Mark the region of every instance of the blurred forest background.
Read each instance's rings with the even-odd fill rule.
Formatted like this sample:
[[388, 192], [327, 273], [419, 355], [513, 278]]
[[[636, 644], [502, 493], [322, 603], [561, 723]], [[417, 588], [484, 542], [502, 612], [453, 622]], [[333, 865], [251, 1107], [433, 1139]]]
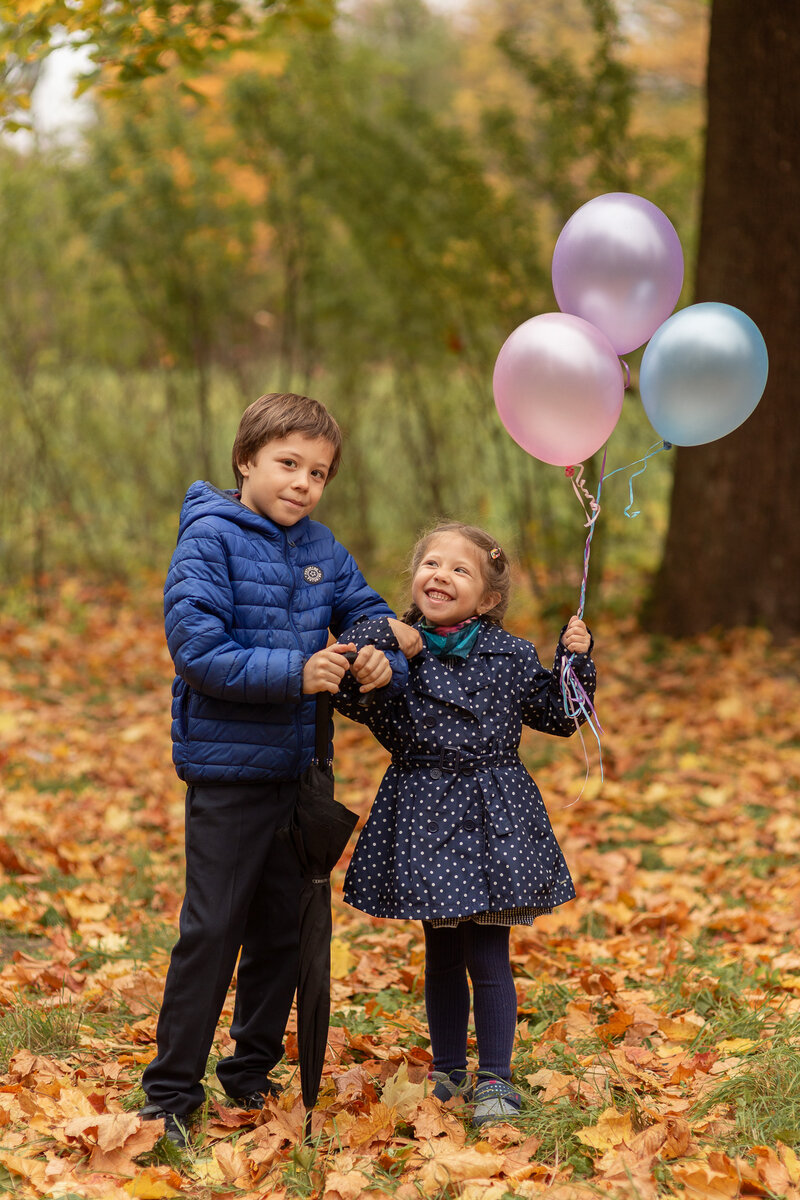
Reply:
[[[262, 36], [209, 55], [198, 38], [188, 52], [158, 43], [158, 4], [142, 6], [129, 44], [143, 54], [152, 33], [157, 70], [117, 60], [91, 91], [93, 116], [79, 130], [6, 132], [0, 151], [0, 572], [44, 605], [52, 582], [68, 572], [129, 579], [167, 568], [185, 487], [198, 476], [231, 487], [230, 445], [242, 408], [266, 390], [306, 391], [331, 407], [346, 432], [345, 465], [317, 511], [395, 601], [397, 572], [420, 527], [445, 514], [486, 524], [506, 543], [545, 605], [571, 604], [582, 568], [583, 519], [562, 470], [533, 461], [505, 434], [494, 409], [490, 380], [496, 352], [514, 327], [534, 314], [555, 309], [549, 266], [557, 234], [574, 210], [596, 194], [620, 190], [642, 194], [666, 211], [681, 237], [688, 269], [681, 304], [693, 298], [701, 197], [710, 4], [705, 0], [480, 0], [446, 4], [411, 0], [352, 0], [337, 7], [297, 3]], [[637, 482], [638, 521], [624, 517], [629, 492], [624, 471], [607, 485], [592, 561], [592, 589], [624, 581], [623, 596], [643, 594], [662, 558], [674, 455], [660, 454]], [[635, 354], [632, 385], [608, 449], [608, 470], [642, 457], [655, 438], [637, 399]], [[34, 91], [42, 61], [21, 53], [5, 65], [23, 108]]]

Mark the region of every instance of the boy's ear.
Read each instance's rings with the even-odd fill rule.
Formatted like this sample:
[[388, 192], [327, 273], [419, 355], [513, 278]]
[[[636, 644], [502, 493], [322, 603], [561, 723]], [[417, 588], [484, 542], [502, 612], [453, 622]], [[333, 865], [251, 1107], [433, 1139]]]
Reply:
[[478, 607], [478, 615], [481, 615], [491, 609], [501, 601], [501, 594], [496, 591], [491, 591], [486, 594]]
[[249, 462], [238, 462], [237, 464], [240, 474], [244, 477], [249, 477]]

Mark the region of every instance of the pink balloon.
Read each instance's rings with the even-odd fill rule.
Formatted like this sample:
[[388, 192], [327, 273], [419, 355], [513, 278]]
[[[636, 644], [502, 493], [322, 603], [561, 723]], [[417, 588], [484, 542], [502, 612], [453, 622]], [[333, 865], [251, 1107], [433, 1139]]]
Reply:
[[512, 438], [530, 454], [544, 462], [560, 466], [575, 465], [590, 457], [605, 443], [620, 417], [624, 388], [622, 367], [612, 346], [604, 334], [580, 317], [559, 313], [547, 313], [529, 319], [512, 332], [497, 355], [493, 379], [494, 398], [501, 421]]
[[674, 310], [681, 291], [684, 267], [680, 240], [668, 217], [650, 201], [630, 193], [609, 193], [596, 197], [577, 210], [565, 225], [557, 241], [552, 260], [552, 280], [557, 303], [562, 312], [578, 315], [603, 331], [618, 355], [642, 346]]

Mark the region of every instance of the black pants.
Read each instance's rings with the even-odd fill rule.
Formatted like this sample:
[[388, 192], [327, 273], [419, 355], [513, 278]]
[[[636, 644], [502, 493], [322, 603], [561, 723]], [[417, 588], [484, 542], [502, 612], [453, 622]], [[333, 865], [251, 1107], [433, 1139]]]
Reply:
[[285, 1028], [297, 984], [300, 869], [289, 846], [275, 834], [287, 823], [297, 795], [298, 781], [188, 787], [186, 802], [186, 891], [180, 915], [179, 938], [172, 953], [157, 1030], [157, 1056], [145, 1069], [142, 1083], [148, 1098], [170, 1112], [186, 1116], [205, 1101], [202, 1081], [219, 1018], [240, 950], [232, 1033], [236, 1045], [234, 1054], [218, 1062], [217, 1075], [229, 1096], [241, 1096], [265, 1087], [267, 1074], [282, 1055]]

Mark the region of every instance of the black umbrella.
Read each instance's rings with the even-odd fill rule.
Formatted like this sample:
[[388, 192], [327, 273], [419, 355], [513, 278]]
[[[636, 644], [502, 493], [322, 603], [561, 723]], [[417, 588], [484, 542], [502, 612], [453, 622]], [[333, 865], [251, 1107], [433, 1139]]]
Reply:
[[315, 758], [301, 777], [298, 796], [288, 830], [289, 837], [299, 860], [305, 878], [300, 899], [300, 952], [297, 997], [298, 1042], [302, 1098], [307, 1111], [304, 1135], [309, 1135], [311, 1112], [317, 1100], [326, 1049], [330, 1015], [330, 979], [332, 923], [330, 873], [340, 857], [358, 820], [358, 815], [334, 799], [334, 778], [328, 752], [331, 711], [331, 694], [324, 692], [317, 695]]

